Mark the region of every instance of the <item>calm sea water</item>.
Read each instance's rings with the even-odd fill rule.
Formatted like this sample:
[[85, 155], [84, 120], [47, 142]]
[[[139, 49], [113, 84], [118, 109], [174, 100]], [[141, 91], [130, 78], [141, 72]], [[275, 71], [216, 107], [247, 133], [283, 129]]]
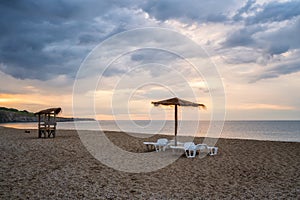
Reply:
[[[300, 121], [225, 121], [223, 128], [219, 133], [217, 129], [221, 122], [211, 123], [208, 121], [180, 121], [178, 125], [178, 135], [186, 136], [186, 135], [230, 138], [264, 140], [277, 141], [285, 141], [300, 142]], [[76, 128], [74, 122], [59, 122], [57, 128], [63, 130], [63, 129], [92, 130], [102, 130], [121, 131], [134, 133], [161, 134], [174, 135], [174, 121], [150, 121], [140, 120], [138, 121], [82, 121], [76, 122]], [[38, 123], [10, 123], [6, 124], [1, 124], [1, 126], [24, 129], [36, 129]], [[207, 132], [211, 128], [210, 133]]]

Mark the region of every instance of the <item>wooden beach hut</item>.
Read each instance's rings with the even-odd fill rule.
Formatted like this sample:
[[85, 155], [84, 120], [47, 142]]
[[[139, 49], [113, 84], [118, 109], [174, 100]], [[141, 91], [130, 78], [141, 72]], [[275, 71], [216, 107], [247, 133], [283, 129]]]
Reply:
[[51, 137], [51, 135], [54, 139], [56, 132], [56, 116], [60, 113], [62, 109], [60, 108], [51, 108], [43, 110], [42, 110], [34, 114], [38, 116], [38, 136], [39, 138], [44, 137]]
[[177, 136], [178, 118], [177, 114], [178, 112], [178, 106], [183, 106], [198, 107], [206, 109], [206, 106], [203, 104], [196, 103], [181, 99], [180, 99], [176, 97], [174, 98], [168, 99], [155, 102], [153, 102], [151, 103], [155, 105], [154, 106], [164, 105], [165, 106], [175, 106], [175, 114], [174, 112], [175, 120], [175, 146], [177, 146]]

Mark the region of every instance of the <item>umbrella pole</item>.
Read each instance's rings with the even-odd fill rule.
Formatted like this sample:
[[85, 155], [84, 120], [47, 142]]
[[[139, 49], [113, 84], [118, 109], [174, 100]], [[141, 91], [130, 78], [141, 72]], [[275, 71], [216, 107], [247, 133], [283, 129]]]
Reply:
[[178, 122], [177, 111], [178, 113], [177, 109], [177, 105], [175, 105], [175, 146], [177, 146], [177, 130]]

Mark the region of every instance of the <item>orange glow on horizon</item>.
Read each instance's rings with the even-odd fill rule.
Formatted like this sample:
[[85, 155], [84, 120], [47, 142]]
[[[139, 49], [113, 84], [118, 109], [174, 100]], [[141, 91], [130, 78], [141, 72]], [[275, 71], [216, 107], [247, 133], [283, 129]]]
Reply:
[[114, 120], [114, 117], [111, 115], [107, 115], [99, 114], [101, 115], [96, 115], [96, 120]]
[[281, 105], [269, 104], [243, 104], [243, 105], [235, 107], [234, 108], [234, 109], [249, 110], [265, 110], [263, 109], [268, 110], [291, 110], [295, 109], [294, 107]]
[[1, 103], [10, 102], [16, 102], [20, 101], [20, 98], [16, 98], [18, 97], [16, 95], [8, 94], [0, 94], [0, 101]]
[[14, 108], [16, 109], [23, 110], [27, 110], [31, 112], [35, 112], [39, 110], [51, 107], [63, 107], [63, 105], [70, 105], [69, 97], [67, 96], [62, 96], [60, 97], [60, 101], [57, 101], [57, 96], [53, 95], [44, 96], [39, 94], [0, 94], [0, 107]]

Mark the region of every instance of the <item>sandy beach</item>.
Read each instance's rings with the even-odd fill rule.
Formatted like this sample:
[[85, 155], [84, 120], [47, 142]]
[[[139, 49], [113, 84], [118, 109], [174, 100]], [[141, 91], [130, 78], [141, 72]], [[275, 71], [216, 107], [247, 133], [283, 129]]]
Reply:
[[[24, 130], [0, 127], [0, 146], [1, 152], [0, 173], [0, 199], [134, 199], [253, 199], [300, 199], [300, 143], [262, 141], [227, 139], [219, 139], [216, 145], [220, 148], [218, 155], [201, 158], [188, 159], [183, 155], [174, 163], [157, 171], [145, 173], [131, 173], [119, 171], [108, 167], [93, 157], [82, 144], [76, 131], [59, 130], [55, 139], [38, 139], [36, 129], [26, 134]], [[133, 137], [124, 133], [106, 132], [107, 137], [116, 145], [125, 150], [137, 153], [148, 152], [145, 146], [142, 141], [156, 141], [159, 135], [146, 139]], [[200, 142], [202, 138], [197, 138], [195, 142]]]

